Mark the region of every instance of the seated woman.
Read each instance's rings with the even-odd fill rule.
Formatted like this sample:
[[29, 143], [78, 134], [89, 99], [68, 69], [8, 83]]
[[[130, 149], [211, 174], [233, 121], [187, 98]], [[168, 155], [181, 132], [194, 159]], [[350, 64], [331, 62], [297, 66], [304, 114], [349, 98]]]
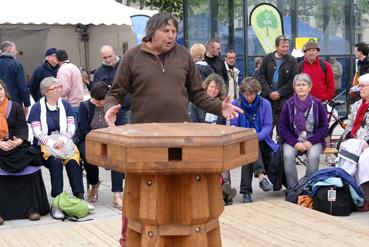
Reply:
[[[351, 149], [352, 147], [355, 151], [355, 144], [358, 144], [360, 149], [358, 153], [360, 153], [359, 158], [355, 167], [349, 171], [343, 167], [346, 170], [355, 177], [356, 181], [364, 195], [365, 202], [364, 206], [365, 210], [369, 210], [369, 144], [369, 78], [369, 74], [364, 74], [358, 78], [358, 87], [360, 91], [360, 95], [361, 99], [353, 104], [351, 108], [350, 114], [348, 120], [348, 125], [343, 134], [346, 139], [358, 139], [357, 143], [350, 140]], [[340, 147], [345, 146], [343, 142]]]
[[72, 106], [68, 103], [60, 98], [62, 85], [53, 77], [47, 77], [40, 82], [40, 91], [43, 96], [38, 102], [34, 104], [29, 115], [28, 121], [31, 125], [35, 138], [35, 142], [40, 148], [43, 154], [44, 161], [43, 164], [50, 170], [51, 184], [51, 196], [55, 197], [63, 192], [63, 167], [65, 166], [71, 188], [74, 196], [83, 199], [84, 188], [83, 187], [82, 170], [79, 164], [79, 153], [72, 140], [75, 130], [75, 126]]
[[244, 112], [244, 114], [239, 114], [238, 118], [232, 119], [231, 122], [231, 126], [234, 126], [255, 129], [258, 137], [259, 145], [259, 155], [257, 161], [251, 164], [242, 166], [241, 171], [241, 176], [240, 193], [243, 194], [243, 203], [250, 203], [253, 201], [251, 195], [253, 191], [252, 188], [252, 179], [253, 175], [259, 179], [259, 186], [264, 191], [269, 191], [273, 189], [273, 186], [266, 175], [265, 164], [268, 162], [271, 151], [277, 151], [279, 147], [276, 143], [274, 143], [270, 136], [272, 129], [272, 110], [270, 102], [260, 96], [261, 86], [258, 80], [253, 77], [245, 77], [240, 86], [240, 91], [239, 98], [233, 102], [234, 105], [241, 108]]
[[41, 215], [46, 215], [49, 211], [49, 204], [41, 172], [41, 158], [40, 154], [36, 149], [32, 148], [28, 142], [28, 128], [22, 107], [18, 103], [10, 101], [6, 85], [1, 79], [0, 82], [0, 225], [6, 220], [23, 219], [28, 218], [31, 220], [39, 220]]
[[282, 109], [279, 125], [279, 132], [282, 139], [283, 147], [284, 168], [287, 182], [288, 188], [294, 187], [298, 181], [298, 177], [296, 165], [296, 155], [299, 154], [306, 153], [308, 162], [306, 170], [306, 176], [308, 176], [319, 169], [320, 156], [325, 146], [325, 142], [324, 138], [328, 132], [328, 127], [327, 114], [325, 109], [321, 102], [310, 94], [312, 86], [312, 81], [309, 75], [304, 73], [302, 73], [295, 76], [293, 82], [294, 94], [290, 99], [286, 101]]
[[[91, 99], [81, 102], [79, 109], [78, 131], [77, 132], [78, 140], [76, 141], [83, 160], [87, 175], [87, 180], [91, 187], [88, 193], [88, 201], [92, 203], [96, 202], [98, 199], [98, 191], [100, 183], [99, 178], [99, 167], [88, 163], [85, 156], [85, 139], [90, 130], [109, 127], [108, 126], [105, 121], [103, 108], [105, 95], [109, 90], [109, 86], [102, 81], [97, 81], [92, 87], [90, 93]], [[121, 192], [123, 191], [123, 174], [115, 171], [111, 171], [112, 191], [114, 193], [113, 198], [113, 207], [120, 209], [122, 208]], [[122, 118], [118, 116], [115, 125], [122, 125]]]
[[[220, 100], [224, 100], [225, 96], [226, 96], [225, 85], [222, 78], [217, 74], [210, 74], [204, 81], [202, 85], [202, 87], [206, 90], [207, 94], [214, 98], [219, 98]], [[213, 114], [205, 112], [205, 111], [190, 103], [189, 110], [189, 114], [192, 121], [193, 122], [216, 124], [226, 125], [226, 120], [221, 116], [217, 116]]]
[[[211, 97], [218, 97], [221, 101], [226, 97], [225, 85], [222, 78], [216, 74], [210, 74], [204, 81], [202, 85], [203, 87]], [[221, 116], [213, 115], [215, 114], [208, 113], [194, 105], [190, 102], [189, 108], [189, 112], [192, 122], [216, 124], [226, 125], [226, 119]], [[222, 185], [223, 197], [225, 205], [229, 205], [233, 204], [233, 199], [236, 195], [236, 189], [231, 187], [231, 177], [229, 171], [224, 171], [222, 174]]]

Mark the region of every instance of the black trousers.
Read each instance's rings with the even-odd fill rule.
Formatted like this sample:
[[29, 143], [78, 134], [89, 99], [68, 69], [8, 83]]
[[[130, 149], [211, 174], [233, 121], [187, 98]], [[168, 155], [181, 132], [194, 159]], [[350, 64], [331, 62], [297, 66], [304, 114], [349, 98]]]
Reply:
[[[88, 163], [85, 158], [85, 144], [84, 142], [79, 145], [79, 149], [84, 165], [84, 167], [86, 171], [86, 173], [88, 184], [92, 185], [96, 185], [99, 181], [99, 167]], [[123, 184], [124, 174], [119, 172], [113, 171], [111, 171], [111, 181], [112, 185], [111, 190], [113, 192], [122, 192], [123, 190]]]
[[260, 173], [266, 173], [266, 169], [264, 165], [265, 164], [269, 164], [269, 157], [271, 150], [270, 148], [265, 141], [261, 141], [260, 143], [259, 141], [259, 153], [258, 158], [254, 163], [242, 166], [241, 171], [240, 193], [241, 194], [250, 193], [251, 195], [253, 191], [252, 189], [252, 185], [253, 173], [256, 178]]
[[62, 161], [53, 157], [49, 157], [49, 159], [44, 162], [45, 167], [49, 169], [51, 181], [51, 196], [54, 197], [58, 196], [59, 194], [63, 192], [63, 167], [65, 167], [73, 195], [76, 196], [79, 194], [84, 193], [83, 181], [82, 174], [82, 170], [80, 166], [75, 160], [70, 160], [65, 166]]

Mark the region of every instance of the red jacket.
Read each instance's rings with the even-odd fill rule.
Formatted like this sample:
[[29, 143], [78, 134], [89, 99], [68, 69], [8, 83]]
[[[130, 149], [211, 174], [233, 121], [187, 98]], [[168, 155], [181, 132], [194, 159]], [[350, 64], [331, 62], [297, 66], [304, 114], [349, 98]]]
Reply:
[[303, 69], [303, 73], [309, 74], [312, 80], [312, 87], [311, 94], [315, 97], [322, 101], [327, 100], [332, 100], [334, 96], [335, 92], [335, 85], [333, 72], [331, 66], [328, 62], [324, 61], [326, 69], [326, 74], [324, 74], [319, 61], [318, 57], [317, 60], [311, 64], [305, 59]]

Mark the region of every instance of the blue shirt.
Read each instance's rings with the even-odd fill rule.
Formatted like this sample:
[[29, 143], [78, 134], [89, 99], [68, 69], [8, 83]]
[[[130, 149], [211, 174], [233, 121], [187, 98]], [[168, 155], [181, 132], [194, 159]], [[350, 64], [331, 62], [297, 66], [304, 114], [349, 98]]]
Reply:
[[274, 72], [274, 74], [272, 82], [272, 87], [274, 91], [275, 89], [275, 92], [278, 88], [279, 72], [280, 67], [282, 63], [285, 60], [282, 58], [274, 58], [276, 64], [276, 68]]

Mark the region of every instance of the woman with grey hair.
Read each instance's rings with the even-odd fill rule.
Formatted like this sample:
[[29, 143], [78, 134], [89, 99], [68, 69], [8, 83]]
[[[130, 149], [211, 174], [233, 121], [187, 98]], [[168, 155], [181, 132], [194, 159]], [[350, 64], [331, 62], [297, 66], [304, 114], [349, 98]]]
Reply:
[[306, 170], [306, 176], [310, 175], [319, 169], [320, 155], [325, 146], [325, 138], [328, 132], [328, 124], [326, 111], [320, 100], [311, 95], [312, 81], [308, 74], [302, 73], [295, 76], [293, 82], [294, 94], [290, 99], [286, 101], [282, 109], [279, 125], [279, 132], [282, 139], [283, 147], [284, 166], [288, 188], [292, 188], [297, 184], [298, 180], [296, 164], [296, 154], [307, 154], [308, 164]]
[[79, 163], [80, 157], [78, 150], [74, 145], [72, 139], [75, 132], [75, 126], [72, 106], [67, 102], [61, 99], [61, 91], [62, 85], [55, 77], [47, 77], [42, 80], [40, 84], [40, 91], [43, 96], [38, 102], [34, 104], [29, 115], [28, 121], [31, 125], [33, 133], [35, 137], [35, 142], [41, 150], [43, 154], [43, 165], [49, 169], [51, 180], [51, 196], [55, 197], [63, 192], [63, 166], [66, 169], [73, 195], [79, 198], [83, 198], [84, 188], [83, 189], [82, 171]]

